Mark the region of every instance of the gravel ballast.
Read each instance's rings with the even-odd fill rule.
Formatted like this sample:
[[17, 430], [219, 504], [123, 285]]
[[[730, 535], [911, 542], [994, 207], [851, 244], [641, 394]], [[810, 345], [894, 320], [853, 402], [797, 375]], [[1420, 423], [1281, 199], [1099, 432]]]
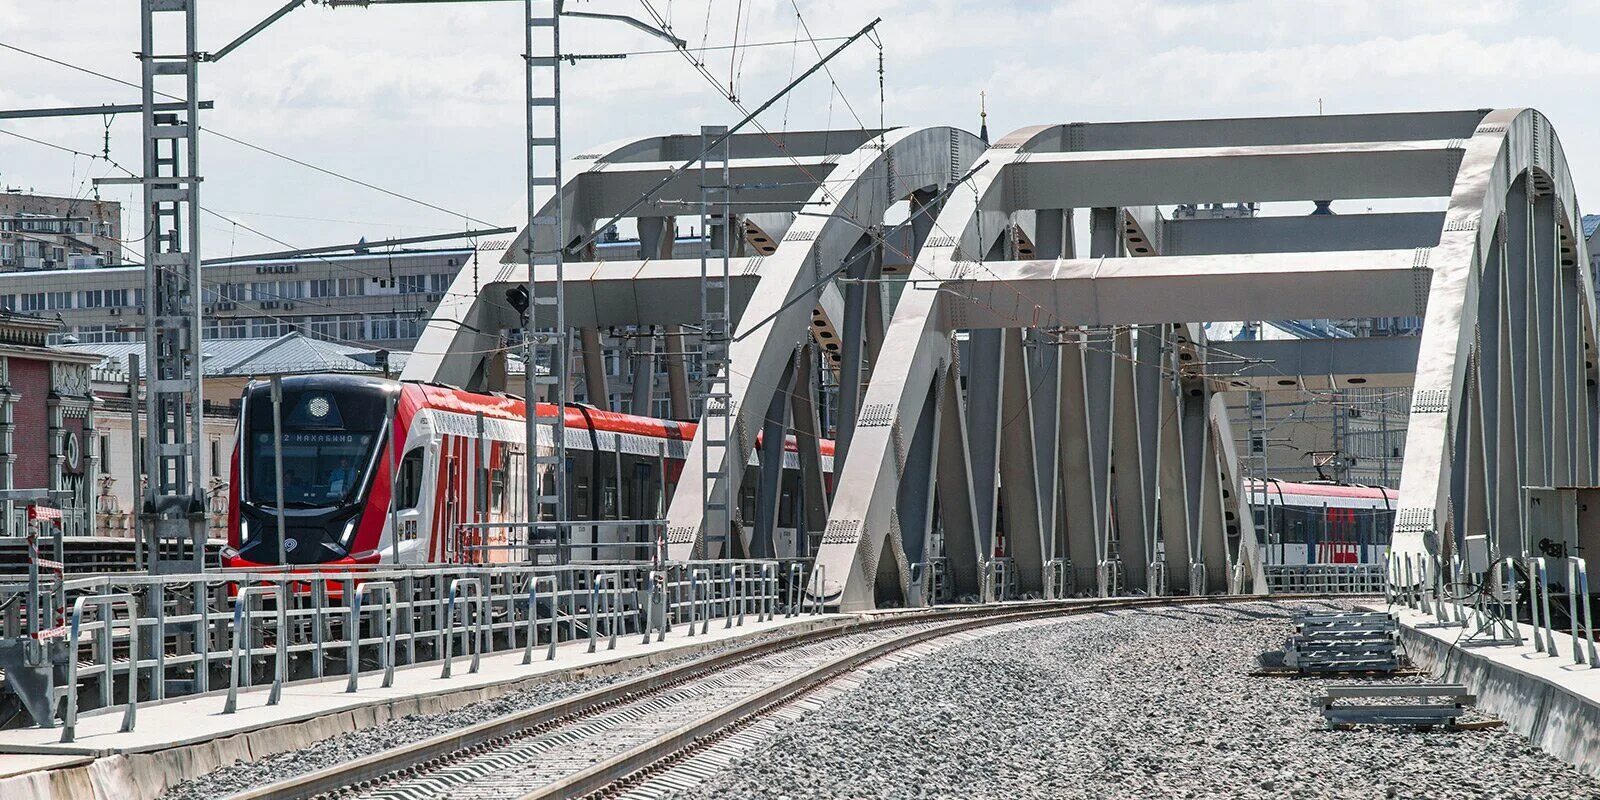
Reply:
[[820, 710], [779, 727], [777, 735], [679, 798], [716, 798], [1155, 798], [1600, 798], [1600, 785], [1505, 728], [1455, 732], [1365, 728], [1331, 732], [1312, 702], [1331, 681], [1251, 677], [1259, 653], [1280, 647], [1288, 635], [1293, 604], [1260, 603], [1097, 614], [966, 642], [876, 674]]
[[786, 635], [794, 631], [779, 629], [741, 638], [721, 640], [702, 649], [649, 665], [642, 665], [611, 674], [568, 679], [554, 678], [501, 696], [440, 713], [399, 717], [369, 728], [341, 734], [303, 748], [269, 755], [251, 762], [229, 764], [171, 788], [162, 795], [162, 800], [211, 800], [306, 773], [342, 764], [348, 761], [498, 718], [716, 653]]

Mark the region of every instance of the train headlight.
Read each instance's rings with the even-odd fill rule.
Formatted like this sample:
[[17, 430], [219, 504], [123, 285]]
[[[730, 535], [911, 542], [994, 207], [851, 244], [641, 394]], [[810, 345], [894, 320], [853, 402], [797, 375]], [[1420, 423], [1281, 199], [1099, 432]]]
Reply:
[[348, 546], [355, 532], [357, 525], [357, 519], [353, 518], [346, 523], [341, 536], [341, 541]]
[[249, 543], [252, 538], [252, 533], [248, 522], [245, 518], [241, 516], [239, 522], [240, 543], [241, 547]]

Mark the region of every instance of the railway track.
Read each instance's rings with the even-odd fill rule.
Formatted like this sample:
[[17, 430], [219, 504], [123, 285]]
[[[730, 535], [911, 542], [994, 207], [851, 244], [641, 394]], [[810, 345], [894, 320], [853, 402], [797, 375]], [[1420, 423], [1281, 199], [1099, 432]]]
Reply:
[[627, 794], [685, 759], [870, 662], [941, 637], [993, 626], [1118, 609], [1254, 601], [1262, 598], [1193, 597], [1064, 601], [1021, 606], [967, 608], [861, 620], [848, 625], [790, 634], [736, 648], [466, 728], [236, 794], [230, 800], [299, 800], [303, 798], [339, 798], [343, 800], [405, 800], [448, 797], [469, 800], [527, 800]]

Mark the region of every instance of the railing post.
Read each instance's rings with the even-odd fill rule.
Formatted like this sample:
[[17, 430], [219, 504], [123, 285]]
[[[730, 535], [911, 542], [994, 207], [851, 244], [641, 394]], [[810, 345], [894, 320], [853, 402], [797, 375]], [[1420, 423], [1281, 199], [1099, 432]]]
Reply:
[[609, 573], [611, 590], [608, 612], [608, 627], [609, 639], [608, 650], [615, 650], [618, 643], [618, 630], [621, 620], [621, 589], [619, 572]]
[[[74, 743], [78, 710], [77, 672], [78, 664], [76, 649], [81, 636], [83, 611], [90, 603], [105, 610], [99, 624], [103, 626], [109, 640], [115, 617], [115, 606], [121, 604], [126, 606], [129, 622], [130, 662], [127, 669], [127, 698], [120, 730], [125, 733], [134, 730], [138, 700], [138, 658], [139, 628], [137, 607], [132, 594], [118, 593], [87, 596], [75, 600], [71, 620], [68, 643], [71, 649], [68, 655], [66, 692], [67, 704], [60, 743]], [[113, 661], [108, 647], [104, 655], [103, 685], [109, 687], [114, 680]]]
[[223, 714], [236, 713], [240, 674], [241, 636], [245, 639], [243, 666], [248, 687], [251, 654], [254, 649], [249, 622], [254, 615], [248, 610], [252, 597], [270, 595], [276, 600], [276, 620], [278, 624], [274, 680], [266, 705], [275, 705], [279, 702], [286, 673], [288, 627], [287, 623], [286, 588], [281, 576], [276, 583], [266, 586], [241, 586], [235, 599], [233, 644], [230, 659], [230, 683]]
[[[452, 678], [453, 670], [454, 644], [458, 607], [467, 613], [470, 627], [467, 632], [466, 640], [472, 650], [472, 659], [469, 665], [469, 673], [476, 674], [479, 670], [481, 661], [483, 622], [486, 598], [483, 584], [479, 577], [462, 577], [451, 580], [448, 591], [448, 600], [444, 614], [444, 624], [442, 628], [444, 643], [441, 679]], [[476, 599], [480, 612], [477, 616], [470, 613], [470, 605]]]
[[[1586, 559], [1572, 555], [1568, 560], [1569, 613], [1572, 623], [1573, 647], [1574, 662], [1580, 664], [1587, 663], [1591, 669], [1600, 667], [1600, 658], [1597, 658], [1587, 571]], [[1584, 639], [1581, 645], [1578, 634], [1579, 617], [1577, 603], [1582, 602]]]
[[359, 659], [361, 636], [361, 616], [364, 597], [370, 590], [387, 599], [384, 611], [380, 616], [382, 645], [382, 664], [384, 669], [383, 688], [389, 688], [393, 685], [395, 654], [394, 619], [396, 608], [395, 585], [390, 581], [370, 581], [357, 584], [352, 591], [347, 581], [346, 590], [350, 599], [349, 674], [346, 693], [357, 692], [360, 671]]
[[1551, 656], [1559, 655], [1551, 630], [1551, 621], [1548, 598], [1548, 577], [1545, 558], [1532, 556], [1529, 560], [1531, 621], [1535, 642], [1536, 652], [1544, 652]]

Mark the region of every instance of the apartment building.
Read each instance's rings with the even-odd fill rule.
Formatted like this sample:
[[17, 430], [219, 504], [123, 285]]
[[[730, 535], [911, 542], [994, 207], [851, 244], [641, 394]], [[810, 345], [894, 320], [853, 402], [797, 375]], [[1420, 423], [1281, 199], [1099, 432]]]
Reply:
[[[382, 349], [409, 350], [460, 270], [471, 269], [472, 249], [437, 249], [254, 260], [208, 264], [202, 268], [205, 339], [273, 338], [296, 332], [319, 339]], [[85, 270], [61, 269], [0, 274], [0, 309], [41, 316], [60, 322], [61, 328], [51, 335], [51, 344], [128, 342], [142, 340], [146, 272], [139, 265]]]
[[121, 207], [118, 202], [29, 194], [16, 190], [0, 191], [0, 272], [83, 269], [120, 265]]

